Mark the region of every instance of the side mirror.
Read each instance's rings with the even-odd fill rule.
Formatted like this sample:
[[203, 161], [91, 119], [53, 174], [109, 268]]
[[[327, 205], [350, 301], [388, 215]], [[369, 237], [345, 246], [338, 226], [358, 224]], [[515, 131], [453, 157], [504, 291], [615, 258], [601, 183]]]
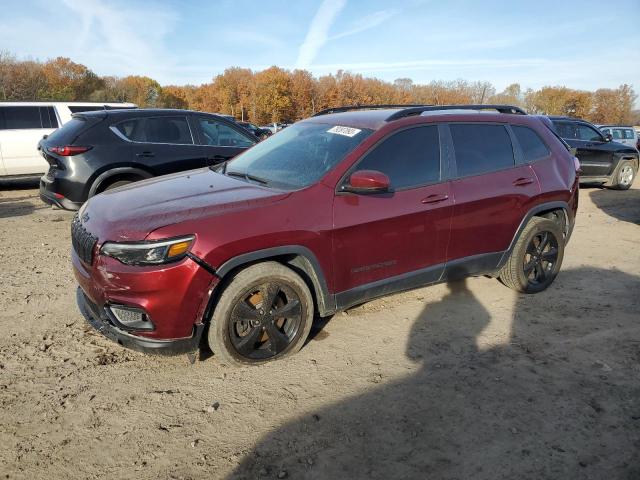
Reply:
[[351, 174], [347, 183], [342, 188], [343, 191], [362, 194], [375, 193], [382, 193], [390, 191], [390, 180], [388, 176], [381, 172], [374, 170], [360, 170]]
[[605, 142], [611, 142], [613, 139], [613, 137], [611, 133], [606, 133], [605, 135], [604, 133]]

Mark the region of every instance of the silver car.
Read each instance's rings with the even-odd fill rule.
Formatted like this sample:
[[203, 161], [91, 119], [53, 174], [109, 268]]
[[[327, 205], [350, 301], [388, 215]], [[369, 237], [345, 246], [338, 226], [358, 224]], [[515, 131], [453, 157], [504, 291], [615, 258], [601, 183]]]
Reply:
[[634, 148], [638, 148], [638, 134], [633, 127], [629, 126], [599, 125], [599, 129], [605, 134], [610, 134], [614, 142], [622, 143], [626, 145]]

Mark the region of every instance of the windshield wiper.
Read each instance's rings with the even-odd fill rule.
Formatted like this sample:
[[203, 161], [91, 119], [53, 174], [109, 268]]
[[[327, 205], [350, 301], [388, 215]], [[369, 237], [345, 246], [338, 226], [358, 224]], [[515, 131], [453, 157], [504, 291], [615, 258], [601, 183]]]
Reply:
[[225, 175], [230, 176], [244, 178], [247, 180], [250, 180], [259, 183], [263, 185], [268, 185], [269, 181], [260, 177], [244, 172], [231, 171], [227, 171]]

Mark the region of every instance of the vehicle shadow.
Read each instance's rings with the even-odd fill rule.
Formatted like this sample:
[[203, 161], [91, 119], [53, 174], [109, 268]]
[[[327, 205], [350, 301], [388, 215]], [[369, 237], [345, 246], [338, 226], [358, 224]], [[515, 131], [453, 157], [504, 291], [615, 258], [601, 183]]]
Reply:
[[34, 212], [35, 208], [32, 202], [28, 201], [33, 199], [33, 197], [25, 196], [26, 197], [8, 198], [4, 199], [0, 197], [0, 218], [7, 218], [28, 215]]
[[[611, 305], [634, 306], [637, 313], [640, 278], [619, 271], [582, 268], [562, 272], [552, 287], [539, 295], [518, 296], [513, 309], [510, 341], [499, 346], [478, 348], [478, 339], [493, 317], [468, 288], [466, 281], [449, 284], [449, 293], [438, 302], [428, 304], [416, 319], [407, 342], [406, 355], [420, 367], [411, 375], [294, 421], [263, 437], [252, 451], [245, 456], [230, 478], [283, 478], [283, 470], [288, 478], [329, 479], [539, 479], [640, 478], [640, 387], [635, 380], [640, 359], [640, 339], [635, 312], [615, 311]], [[611, 298], [611, 304], [602, 301]]]
[[640, 189], [618, 190], [614, 190], [602, 188], [591, 189], [589, 195], [595, 205], [608, 215], [619, 220], [640, 225], [640, 208], [637, 207], [640, 205]]

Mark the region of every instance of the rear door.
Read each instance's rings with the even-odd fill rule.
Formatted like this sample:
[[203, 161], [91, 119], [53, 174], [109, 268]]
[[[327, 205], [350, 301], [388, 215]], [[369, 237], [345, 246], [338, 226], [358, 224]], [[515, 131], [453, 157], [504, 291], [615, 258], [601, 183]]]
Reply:
[[46, 172], [48, 165], [37, 150], [38, 143], [44, 135], [50, 134], [58, 125], [58, 121], [52, 106], [0, 106], [0, 149], [6, 175], [20, 175], [41, 174]]
[[[442, 168], [438, 125], [429, 125], [410, 128], [394, 133], [375, 147], [350, 169], [350, 173], [359, 170], [377, 170], [390, 177], [392, 192], [375, 194], [358, 194], [341, 192], [339, 184], [334, 203], [334, 273], [335, 287], [338, 292], [350, 290], [375, 282], [388, 282], [392, 277], [401, 282], [404, 274], [420, 272], [420, 278], [408, 279], [421, 285], [438, 280], [443, 270], [453, 204], [449, 186]], [[344, 303], [351, 304], [348, 294]]]
[[207, 165], [214, 165], [230, 159], [255, 144], [256, 140], [251, 137], [243, 128], [217, 118], [203, 115], [193, 115], [191, 119]]
[[447, 275], [454, 277], [482, 272], [495, 267], [503, 251], [507, 249], [520, 223], [530, 208], [533, 198], [541, 192], [535, 174], [530, 165], [517, 165], [514, 146], [508, 128], [501, 124], [477, 123], [453, 123], [449, 125], [455, 161], [453, 170], [452, 192], [455, 203], [451, 228], [451, 237], [447, 254]]
[[133, 118], [119, 122], [110, 128], [122, 138], [130, 142], [132, 160], [135, 164], [142, 165], [152, 170], [155, 175], [162, 175], [206, 166], [206, 160], [201, 148], [196, 142], [186, 115], [179, 115]]
[[582, 172], [581, 177], [604, 177], [609, 175], [613, 165], [613, 157], [612, 150], [601, 132], [594, 127], [586, 123], [560, 120], [554, 120], [553, 123], [558, 134], [572, 147], [576, 148], [576, 155], [580, 162]]

